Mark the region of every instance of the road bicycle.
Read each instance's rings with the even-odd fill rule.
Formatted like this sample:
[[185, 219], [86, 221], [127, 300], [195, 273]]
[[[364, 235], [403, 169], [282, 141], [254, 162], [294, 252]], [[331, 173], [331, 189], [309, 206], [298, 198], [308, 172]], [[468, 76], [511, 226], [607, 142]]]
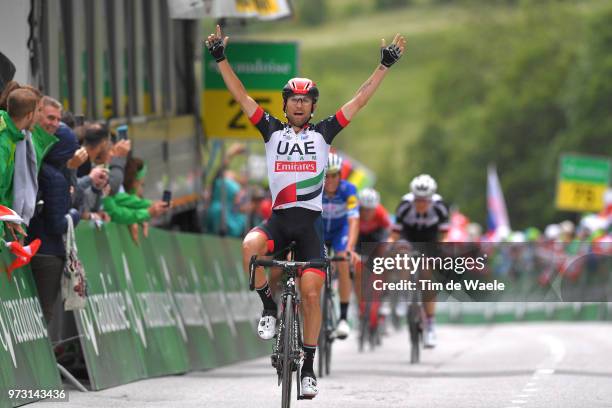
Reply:
[[303, 356], [303, 344], [301, 322], [299, 310], [300, 301], [299, 294], [296, 288], [296, 280], [302, 271], [309, 268], [328, 270], [329, 261], [321, 260], [306, 262], [298, 262], [294, 260], [294, 250], [296, 243], [292, 241], [287, 250], [289, 254], [289, 260], [285, 261], [270, 259], [257, 259], [257, 256], [253, 256], [250, 261], [250, 280], [249, 284], [250, 290], [254, 290], [255, 269], [260, 266], [265, 267], [279, 267], [283, 271], [281, 303], [281, 315], [278, 321], [276, 339], [271, 358], [272, 366], [276, 369], [278, 377], [278, 385], [282, 387], [282, 408], [289, 408], [291, 403], [292, 376], [295, 371], [296, 379], [296, 391], [297, 399], [312, 399], [301, 394], [300, 368]]

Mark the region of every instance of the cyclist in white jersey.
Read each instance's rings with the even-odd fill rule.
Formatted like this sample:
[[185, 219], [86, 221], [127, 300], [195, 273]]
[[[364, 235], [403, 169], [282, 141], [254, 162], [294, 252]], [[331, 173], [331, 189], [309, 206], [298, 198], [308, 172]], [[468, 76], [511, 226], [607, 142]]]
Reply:
[[[322, 193], [325, 170], [330, 145], [334, 138], [367, 103], [386, 75], [388, 70], [401, 56], [405, 47], [405, 39], [398, 34], [388, 47], [382, 39], [380, 64], [351, 100], [345, 104], [333, 115], [314, 125], [309, 122], [314, 113], [319, 94], [314, 82], [305, 78], [292, 78], [283, 89], [284, 110], [287, 122], [282, 122], [263, 110], [248, 93], [226, 59], [224, 51], [229, 37], [223, 37], [219, 25], [215, 32], [207, 37], [206, 46], [217, 62], [219, 70], [228, 89], [243, 111], [262, 134], [266, 150], [268, 178], [273, 200], [273, 213], [270, 219], [249, 232], [243, 242], [243, 262], [245, 271], [249, 273], [249, 261], [253, 255], [264, 256], [285, 247], [292, 241], [296, 241], [295, 256], [296, 261], [311, 261], [325, 256], [322, 232]], [[302, 394], [313, 398], [318, 392], [313, 363], [321, 322], [320, 295], [324, 280], [325, 272], [317, 269], [307, 269], [302, 272], [300, 287], [304, 319], [304, 361], [301, 372]], [[264, 310], [258, 328], [258, 335], [265, 340], [275, 337], [277, 306], [273, 299], [263, 268], [257, 268], [255, 275], [255, 286], [263, 304]]]

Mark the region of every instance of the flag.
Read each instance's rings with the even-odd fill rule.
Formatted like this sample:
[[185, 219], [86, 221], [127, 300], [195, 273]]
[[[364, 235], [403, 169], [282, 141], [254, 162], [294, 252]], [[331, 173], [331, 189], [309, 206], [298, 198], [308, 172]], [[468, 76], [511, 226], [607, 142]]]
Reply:
[[36, 239], [28, 245], [24, 247], [19, 242], [15, 241], [6, 243], [6, 245], [10, 250], [16, 257], [16, 258], [7, 269], [7, 273], [10, 281], [12, 276], [12, 272], [16, 269], [24, 266], [30, 263], [32, 257], [37, 253], [41, 243], [40, 239]]
[[495, 166], [490, 165], [487, 170], [487, 216], [488, 232], [494, 234], [498, 237], [509, 233], [511, 230], [505, 202], [503, 194]]
[[23, 219], [13, 210], [10, 208], [0, 205], [0, 221], [18, 223], [23, 223]]

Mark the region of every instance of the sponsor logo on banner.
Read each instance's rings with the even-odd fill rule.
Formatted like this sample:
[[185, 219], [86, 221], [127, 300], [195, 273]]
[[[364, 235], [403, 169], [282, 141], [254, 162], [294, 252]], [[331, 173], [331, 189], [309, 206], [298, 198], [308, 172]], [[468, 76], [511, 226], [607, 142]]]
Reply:
[[225, 291], [225, 286], [219, 262], [216, 259], [214, 262], [214, 267], [219, 285], [221, 291], [218, 294], [221, 306], [222, 304], [224, 314], [225, 314], [227, 320], [226, 320], [231, 332], [234, 337], [237, 335], [237, 331], [235, 323], [235, 319], [230, 308], [228, 304], [228, 300]]
[[200, 310], [202, 316], [203, 324], [206, 328], [211, 338], [214, 339], [214, 333], [212, 328], [211, 319], [207, 312], [206, 301], [202, 292], [200, 281], [197, 271], [194, 264], [192, 260], [190, 260], [190, 269], [194, 283], [195, 283], [195, 288], [201, 303]]
[[316, 172], [316, 161], [291, 162], [287, 161], [275, 161], [275, 172]]
[[18, 277], [15, 282], [15, 286], [18, 292], [18, 299], [13, 299], [0, 302], [0, 343], [5, 351], [9, 352], [15, 369], [18, 366], [14, 348], [14, 344], [21, 344], [49, 337], [45, 326], [43, 313], [38, 298], [34, 297], [22, 298], [19, 283], [25, 290], [26, 286], [23, 277]]
[[[147, 348], [147, 342], [142, 319], [143, 313], [136, 308], [141, 306], [140, 302], [133, 299], [129, 291], [119, 292], [109, 292], [104, 277], [111, 283], [111, 278], [110, 274], [100, 274], [101, 284], [103, 289], [103, 293], [89, 295], [87, 299], [87, 307], [78, 311], [78, 314], [81, 320], [86, 339], [91, 342], [93, 348], [96, 355], [99, 355], [99, 350], [97, 336], [134, 328], [144, 347]], [[127, 283], [129, 288], [133, 289], [133, 284], [131, 279], [131, 275], [125, 254], [121, 254]]]
[[172, 285], [170, 275], [166, 261], [164, 256], [161, 254], [160, 259], [166, 283], [166, 294], [170, 304], [173, 313], [176, 318], [176, 325], [182, 336], [184, 341], [187, 342], [188, 339], [181, 314], [172, 294]]

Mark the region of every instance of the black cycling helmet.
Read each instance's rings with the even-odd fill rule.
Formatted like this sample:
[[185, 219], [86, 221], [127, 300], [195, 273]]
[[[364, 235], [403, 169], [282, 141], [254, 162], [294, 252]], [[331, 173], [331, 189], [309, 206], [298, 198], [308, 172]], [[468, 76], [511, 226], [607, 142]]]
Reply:
[[310, 95], [313, 99], [313, 104], [317, 102], [319, 95], [318, 89], [313, 81], [307, 78], [291, 78], [288, 82], [284, 87], [282, 93], [284, 104], [286, 104], [288, 98], [293, 95]]

